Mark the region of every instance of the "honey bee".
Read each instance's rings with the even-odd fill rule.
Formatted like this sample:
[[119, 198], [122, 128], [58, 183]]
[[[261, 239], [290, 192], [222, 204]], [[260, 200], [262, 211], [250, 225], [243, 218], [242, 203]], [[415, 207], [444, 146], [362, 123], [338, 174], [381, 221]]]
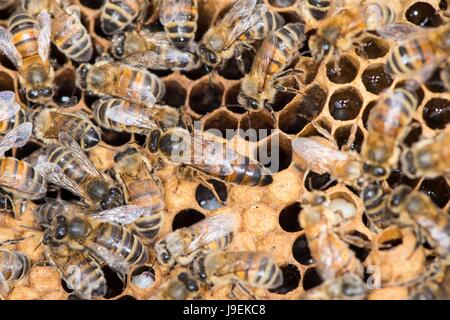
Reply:
[[424, 81], [428, 78], [440, 63], [447, 59], [450, 51], [450, 25], [446, 24], [440, 27], [425, 31], [417, 30], [410, 35], [406, 36], [406, 38], [390, 50], [385, 67], [386, 71], [393, 75], [400, 76], [402, 75], [411, 77], [418, 75], [420, 80]]
[[10, 290], [10, 285], [19, 280], [23, 278], [29, 273], [30, 267], [30, 262], [27, 256], [23, 253], [16, 251], [2, 250], [0, 252], [0, 298], [5, 299]]
[[233, 215], [229, 214], [220, 214], [205, 219], [189, 227], [178, 229], [167, 235], [155, 243], [155, 251], [159, 262], [164, 265], [168, 266], [172, 266], [176, 264], [187, 265], [191, 263], [196, 256], [225, 248], [230, 244], [233, 238], [233, 234], [237, 228], [237, 224]]
[[316, 20], [321, 20], [325, 18], [330, 8], [331, 1], [334, 1], [332, 0], [302, 0], [300, 3], [301, 8], [306, 12], [309, 12], [312, 17]]
[[246, 287], [246, 285], [256, 288], [274, 289], [280, 287], [283, 283], [283, 273], [274, 260], [269, 254], [254, 252], [232, 252], [216, 251], [195, 259], [192, 266], [193, 272], [198, 278], [214, 286], [219, 286], [231, 283], [238, 286], [252, 297], [254, 297]]
[[186, 300], [195, 298], [198, 293], [199, 289], [197, 282], [192, 275], [187, 272], [181, 272], [174, 276], [173, 276], [165, 283], [162, 286], [154, 296], [149, 300]]
[[138, 67], [158, 70], [189, 71], [199, 67], [200, 62], [196, 54], [176, 48], [170, 41], [167, 35], [162, 32], [158, 32], [152, 33], [146, 30], [138, 31], [128, 31], [123, 34], [114, 36], [111, 50], [116, 58], [124, 59], [121, 62]]
[[391, 172], [391, 168], [397, 164], [400, 156], [399, 144], [408, 132], [408, 126], [418, 105], [418, 99], [414, 91], [409, 88], [398, 87], [383, 93], [376, 105], [370, 112], [367, 123], [368, 129], [368, 134], [362, 145], [361, 158], [364, 163], [363, 168], [367, 176], [376, 180], [381, 180], [387, 178]]
[[0, 26], [0, 49], [9, 59], [15, 66], [19, 73], [19, 80], [26, 93], [26, 98], [33, 102], [44, 102], [52, 97], [54, 93], [53, 88], [54, 72], [49, 60], [51, 25], [51, 18], [47, 11], [43, 10], [39, 14], [36, 21], [28, 14], [19, 12], [10, 17], [7, 30]]
[[100, 23], [101, 28], [105, 34], [112, 35], [119, 32], [129, 25], [138, 18], [142, 19], [149, 2], [146, 0], [107, 0], [101, 8]]
[[33, 123], [35, 136], [40, 140], [48, 144], [54, 143], [58, 143], [58, 136], [59, 132], [65, 132], [71, 136], [84, 150], [88, 150], [94, 147], [100, 142], [101, 138], [99, 130], [88, 118], [86, 115], [79, 113], [68, 113], [57, 110], [57, 109], [44, 108], [42, 109], [37, 109], [29, 113], [29, 120]]
[[[66, 260], [65, 265], [77, 265], [79, 269], [78, 279], [80, 288], [89, 285], [84, 281], [90, 281], [97, 277], [97, 285], [102, 281], [96, 264], [86, 260], [85, 256], [107, 265], [123, 278], [129, 270], [130, 266], [142, 265], [148, 261], [148, 253], [144, 245], [139, 238], [122, 226], [130, 224], [146, 212], [139, 206], [123, 206], [99, 212], [77, 210], [79, 205], [71, 205], [64, 201], [55, 199], [44, 206], [39, 207], [35, 213], [36, 220], [44, 230], [43, 244], [49, 246], [51, 253], [59, 259], [64, 258], [69, 259], [69, 264]], [[83, 254], [76, 256], [69, 257], [73, 251]], [[62, 274], [66, 275], [70, 270], [62, 270]]]
[[362, 279], [358, 276], [352, 273], [346, 273], [334, 279], [330, 279], [316, 288], [313, 288], [305, 292], [299, 299], [312, 300], [362, 300], [366, 298], [368, 293], [368, 290]]
[[365, 215], [370, 223], [370, 229], [376, 233], [378, 233], [382, 230], [392, 225], [397, 221], [399, 217], [396, 212], [390, 209], [388, 202], [390, 198], [395, 198], [400, 197], [403, 195], [394, 193], [390, 195], [387, 192], [386, 193], [378, 182], [371, 182], [366, 185], [361, 192], [360, 196], [363, 201], [365, 209]]
[[77, 83], [80, 88], [87, 90], [97, 95], [103, 96], [107, 95], [123, 99], [130, 102], [149, 107], [153, 107], [157, 102], [161, 100], [165, 92], [165, 88], [164, 84], [157, 76], [146, 70], [115, 62], [111, 62], [99, 61], [95, 65], [87, 64], [82, 64], [77, 70]]
[[115, 184], [111, 178], [99, 172], [90, 161], [75, 140], [65, 132], [59, 132], [59, 144], [54, 144], [44, 147], [42, 154], [38, 159], [35, 168], [48, 182], [68, 190], [79, 196], [90, 205], [95, 208], [107, 209], [119, 206], [123, 203], [123, 195], [121, 191]]
[[403, 172], [409, 177], [414, 178], [421, 177], [434, 178], [443, 175], [450, 177], [450, 130], [446, 130], [431, 138], [423, 139], [416, 143], [410, 148], [403, 151], [401, 158]]
[[357, 156], [349, 152], [344, 152], [339, 150], [336, 144], [330, 143], [329, 140], [317, 136], [308, 138], [300, 137], [296, 138], [292, 141], [292, 145], [296, 164], [301, 167], [306, 168], [320, 174], [329, 173], [336, 180], [352, 186], [361, 186], [363, 173], [360, 160]]
[[197, 28], [198, 11], [197, 6], [197, 0], [161, 0], [160, 9], [160, 13], [159, 17], [161, 22], [168, 37], [175, 47], [181, 50], [185, 49], [188, 44], [194, 39]]
[[299, 54], [299, 50], [306, 38], [305, 33], [305, 25], [301, 23], [289, 23], [272, 33], [261, 45], [257, 53], [250, 71], [244, 78], [241, 85], [242, 90], [238, 97], [239, 104], [248, 110], [253, 110], [266, 109], [273, 114], [272, 103], [277, 91], [298, 93], [298, 90], [284, 86], [282, 82], [292, 76], [299, 82], [295, 74], [301, 71], [297, 69], [285, 69], [291, 63], [295, 56]]
[[22, 4], [23, 8], [29, 13], [33, 15], [37, 15], [44, 9], [48, 11], [52, 16], [51, 27], [51, 40], [59, 50], [65, 54], [69, 58], [77, 62], [86, 62], [91, 59], [93, 52], [93, 48], [91, 39], [86, 29], [80, 20], [80, 14], [79, 9], [75, 6], [69, 6], [65, 8], [61, 7], [55, 0], [24, 0]]
[[299, 221], [305, 233], [312, 256], [317, 265], [318, 271], [322, 279], [326, 281], [334, 279], [348, 272], [354, 273], [358, 276], [362, 276], [363, 272], [363, 267], [360, 261], [356, 257], [354, 253], [333, 229], [331, 221], [333, 220], [333, 211], [329, 208], [330, 200], [326, 194], [322, 192], [314, 192], [306, 198]]
[[5, 134], [19, 125], [25, 122], [26, 115], [24, 110], [22, 110], [19, 104], [15, 102], [15, 93], [11, 91], [0, 91], [0, 134]]
[[181, 113], [177, 110], [168, 106], [155, 106], [151, 108], [144, 108], [121, 99], [105, 97], [96, 101], [93, 105], [93, 109], [96, 120], [102, 127], [116, 131], [142, 134], [147, 133], [151, 130], [157, 128], [171, 128], [177, 126], [180, 122]]
[[[397, 18], [397, 11], [390, 5], [372, 2], [363, 5], [362, 8], [357, 6], [351, 6], [336, 8], [335, 12], [329, 13], [322, 23], [316, 34], [312, 36], [309, 41], [309, 45], [312, 57], [318, 62], [331, 55], [339, 56], [343, 52], [350, 50], [353, 46], [354, 42], [358, 40], [358, 34], [367, 30], [376, 30], [384, 35], [387, 34], [388, 28], [394, 26]], [[382, 32], [386, 29], [385, 33]]]
[[161, 186], [159, 182], [152, 174], [146, 158], [141, 154], [137, 148], [133, 147], [128, 147], [125, 151], [117, 153], [114, 158], [116, 175], [117, 179], [122, 185], [124, 191], [126, 202], [129, 204], [141, 206], [146, 208], [147, 214], [134, 222], [131, 226], [131, 230], [140, 236], [144, 239], [151, 240], [157, 236], [161, 227], [163, 220], [165, 208], [164, 198]]
[[10, 157], [5, 157], [3, 156], [6, 151], [12, 148], [16, 148], [24, 146], [28, 141], [32, 131], [32, 124], [28, 122], [25, 122], [12, 130], [4, 136], [0, 143], [0, 186], [5, 192], [13, 194], [19, 198], [30, 199], [37, 199], [43, 197], [47, 190], [47, 186], [43, 177], [27, 162]]
[[224, 61], [235, 57], [241, 72], [245, 70], [242, 59], [242, 52], [247, 48], [254, 51], [252, 43], [258, 40], [265, 39], [271, 32], [276, 30], [284, 24], [284, 19], [277, 13], [268, 9], [264, 4], [257, 4], [257, 0], [237, 0], [223, 18], [209, 29], [204, 35], [198, 48], [198, 54], [203, 63], [209, 68], [216, 69], [220, 67]]
[[[427, 195], [419, 191], [413, 191], [409, 186], [401, 185], [394, 190], [389, 200], [390, 207], [400, 216], [405, 213], [414, 221], [417, 236], [421, 242], [430, 244], [434, 250], [443, 256], [447, 256], [450, 252], [450, 222], [447, 213], [437, 207]], [[404, 215], [400, 222], [409, 225]]]
[[[157, 155], [167, 162], [180, 165], [183, 167], [193, 171], [197, 178], [202, 179], [204, 175], [229, 183], [239, 185], [260, 186], [264, 186], [272, 183], [273, 179], [269, 170], [260, 163], [241, 154], [226, 145], [226, 142], [215, 136], [197, 130], [192, 134], [187, 130], [179, 127], [163, 131], [158, 129], [153, 131], [148, 135], [147, 142], [147, 147], [150, 153]], [[208, 185], [207, 181], [203, 181]]]

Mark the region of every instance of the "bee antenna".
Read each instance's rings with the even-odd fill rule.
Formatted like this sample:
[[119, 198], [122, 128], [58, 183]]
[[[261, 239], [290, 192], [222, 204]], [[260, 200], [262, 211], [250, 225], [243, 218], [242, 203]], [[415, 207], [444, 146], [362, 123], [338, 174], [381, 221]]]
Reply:
[[34, 249], [33, 251], [35, 252], [43, 243], [44, 241], [44, 236], [41, 241], [39, 243]]
[[114, 151], [117, 151], [112, 148], [107, 146], [102, 143], [100, 143], [96, 145], [98, 146], [105, 149], [110, 150], [116, 152]]
[[0, 246], [12, 244], [16, 244], [30, 237], [29, 235], [28, 237], [24, 237], [20, 238], [7, 240], [0, 242]]
[[[23, 225], [19, 225], [19, 227], [29, 230], [37, 232], [41, 232], [42, 231], [38, 229], [33, 227]], [[50, 227], [50, 225], [42, 224], [41, 225], [45, 227]]]

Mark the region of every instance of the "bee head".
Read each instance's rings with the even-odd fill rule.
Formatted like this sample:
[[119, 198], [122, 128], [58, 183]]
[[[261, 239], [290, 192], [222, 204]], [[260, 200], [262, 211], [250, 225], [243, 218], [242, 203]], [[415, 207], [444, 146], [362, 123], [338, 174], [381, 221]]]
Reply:
[[203, 255], [194, 260], [190, 267], [192, 272], [200, 281], [205, 282], [206, 282], [208, 277], [207, 277], [205, 265], [205, 256]]
[[100, 203], [100, 207], [104, 210], [110, 209], [116, 207], [123, 205], [124, 201], [124, 197], [122, 192], [119, 188], [115, 187], [111, 187], [107, 192], [101, 200]]
[[167, 247], [167, 244], [165, 240], [159, 240], [155, 245], [155, 251], [157, 255], [157, 259], [161, 264], [171, 266], [175, 265], [175, 261], [169, 251]]
[[220, 65], [221, 61], [221, 60], [218, 55], [206, 47], [205, 45], [201, 44], [198, 48], [198, 54], [201, 59], [206, 65], [215, 69], [216, 68]]
[[79, 88], [86, 90], [87, 88], [87, 76], [91, 67], [91, 65], [84, 63], [80, 65], [76, 71], [76, 83]]
[[261, 109], [260, 103], [255, 99], [246, 95], [245, 94], [241, 92], [238, 96], [238, 103], [247, 110], [257, 110]]
[[37, 103], [51, 99], [54, 94], [53, 88], [49, 87], [45, 87], [41, 89], [35, 89], [27, 90], [26, 95], [27, 100]]
[[68, 222], [66, 217], [62, 215], [59, 215], [55, 217], [55, 218], [52, 222], [52, 230], [51, 239], [57, 241], [55, 242], [59, 242], [66, 238], [68, 234]]
[[178, 275], [178, 280], [182, 282], [185, 286], [186, 289], [191, 292], [195, 292], [199, 290], [199, 287], [196, 281], [186, 272], [183, 272]]
[[311, 54], [315, 61], [320, 61], [324, 59], [327, 56], [332, 53], [332, 47], [330, 43], [324, 38], [319, 36], [320, 35], [312, 35], [309, 41], [309, 46], [311, 53]]
[[364, 172], [375, 180], [377, 181], [386, 179], [389, 175], [390, 173], [390, 169], [385, 166], [381, 165], [374, 165], [367, 163], [366, 162], [363, 166]]
[[100, 136], [98, 132], [92, 127], [86, 132], [81, 142], [83, 150], [84, 149], [89, 149], [93, 147], [99, 143], [100, 141]]
[[74, 217], [70, 222], [70, 223], [67, 228], [67, 232], [71, 239], [80, 239], [88, 235], [90, 231], [90, 225], [83, 219], [78, 217]]
[[114, 36], [112, 42], [113, 45], [111, 49], [111, 52], [114, 57], [120, 59], [124, 57], [125, 51], [124, 47], [125, 45], [125, 41], [126, 39], [125, 34], [117, 34], [115, 35]]
[[403, 203], [406, 198], [412, 191], [412, 190], [409, 186], [403, 185], [394, 189], [391, 195], [390, 194], [389, 205], [392, 209], [393, 208], [397, 207]]

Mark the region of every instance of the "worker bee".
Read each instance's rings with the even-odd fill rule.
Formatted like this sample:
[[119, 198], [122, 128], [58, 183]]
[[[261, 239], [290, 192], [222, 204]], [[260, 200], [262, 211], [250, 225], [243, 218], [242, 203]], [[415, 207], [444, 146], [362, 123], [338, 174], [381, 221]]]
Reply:
[[442, 26], [425, 31], [418, 29], [410, 35], [403, 37], [402, 41], [390, 50], [385, 67], [386, 71], [393, 75], [402, 75], [410, 77], [418, 75], [420, 81], [426, 81], [440, 63], [447, 59], [450, 51], [450, 25], [446, 24]]
[[333, 213], [330, 207], [330, 200], [326, 194], [322, 192], [315, 192], [305, 198], [305, 202], [299, 220], [301, 226], [304, 230], [312, 256], [317, 265], [318, 272], [323, 280], [332, 280], [348, 272], [354, 273], [358, 276], [362, 276], [363, 272], [363, 267], [360, 261], [356, 257], [354, 253], [333, 229], [332, 220], [333, 222]]
[[358, 40], [358, 35], [367, 30], [376, 30], [384, 35], [383, 31], [386, 29], [386, 34], [389, 27], [393, 27], [397, 17], [397, 12], [389, 5], [372, 2], [363, 5], [362, 8], [357, 6], [336, 8], [336, 12], [330, 13], [322, 22], [321, 26], [315, 35], [311, 36], [309, 43], [312, 57], [318, 62], [331, 55], [339, 56], [343, 52], [350, 50], [353, 46], [354, 42]]
[[0, 186], [5, 192], [13, 194], [19, 198], [32, 199], [37, 199], [43, 197], [47, 190], [46, 182], [43, 178], [31, 165], [24, 161], [15, 158], [3, 156], [6, 151], [12, 148], [16, 148], [24, 146], [28, 141], [32, 131], [32, 124], [28, 122], [23, 123], [6, 134], [0, 142]]
[[19, 80], [23, 89], [25, 90], [27, 99], [33, 102], [43, 102], [50, 99], [54, 93], [53, 88], [54, 72], [49, 60], [51, 25], [51, 18], [47, 11], [43, 10], [39, 14], [36, 21], [30, 15], [20, 12], [13, 15], [10, 19], [8, 25], [8, 31], [0, 26], [0, 49], [9, 59], [15, 66], [19, 73]]
[[346, 273], [334, 279], [330, 279], [319, 286], [311, 289], [305, 292], [299, 299], [312, 300], [362, 300], [366, 298], [368, 293], [368, 289], [367, 288], [361, 277], [352, 273]]
[[315, 136], [317, 137], [301, 137], [295, 138], [292, 142], [293, 151], [296, 164], [303, 168], [311, 170], [319, 174], [329, 173], [334, 179], [349, 185], [359, 187], [362, 183], [363, 172], [360, 160], [356, 155], [349, 152], [344, 152], [339, 150], [336, 144], [330, 143], [330, 141], [321, 137]]
[[0, 134], [5, 134], [19, 125], [24, 122], [26, 117], [25, 112], [21, 108], [19, 104], [15, 102], [15, 93], [12, 91], [0, 91]]
[[157, 236], [161, 227], [163, 220], [165, 208], [164, 199], [160, 182], [152, 174], [147, 159], [141, 154], [137, 148], [133, 147], [128, 147], [125, 151], [117, 153], [114, 157], [116, 175], [117, 179], [122, 185], [126, 201], [129, 204], [145, 207], [147, 211], [146, 215], [138, 219], [130, 226], [132, 231], [139, 235], [143, 239], [151, 240]]
[[174, 128], [164, 131], [157, 129], [152, 131], [147, 138], [147, 147], [150, 153], [160, 156], [164, 161], [180, 165], [184, 168], [191, 170], [197, 177], [208, 185], [208, 182], [203, 179], [204, 175], [226, 182], [238, 185], [263, 186], [270, 184], [273, 180], [270, 171], [259, 162], [241, 154], [225, 144], [227, 143], [216, 136], [196, 130], [191, 134], [188, 130], [181, 128]]
[[409, 88], [398, 87], [383, 93], [376, 105], [371, 110], [368, 119], [367, 125], [368, 134], [362, 145], [361, 156], [363, 163], [364, 161], [363, 169], [368, 176], [376, 180], [381, 180], [387, 178], [391, 172], [391, 168], [397, 164], [400, 156], [400, 152], [399, 145], [408, 132], [408, 127], [418, 104], [418, 99], [414, 91]]
[[416, 143], [410, 148], [403, 151], [401, 158], [403, 172], [409, 177], [414, 178], [421, 177], [434, 178], [443, 175], [450, 177], [450, 130], [446, 130], [431, 138], [423, 139]]
[[305, 33], [305, 25], [301, 23], [289, 23], [271, 34], [261, 45], [257, 53], [250, 71], [244, 78], [241, 85], [242, 90], [238, 97], [239, 104], [248, 110], [268, 109], [273, 114], [272, 103], [277, 91], [298, 93], [298, 90], [284, 86], [282, 82], [291, 77], [298, 81], [296, 74], [302, 70], [294, 69], [284, 69], [291, 63], [295, 56], [299, 54], [299, 50], [306, 38]]
[[[51, 252], [58, 256], [58, 258], [65, 257], [70, 259], [71, 264], [76, 264], [80, 268], [78, 276], [80, 281], [92, 281], [94, 276], [100, 278], [98, 267], [85, 259], [83, 255], [105, 264], [115, 271], [123, 278], [128, 273], [130, 266], [142, 265], [148, 261], [148, 253], [144, 245], [139, 238], [122, 226], [129, 224], [145, 214], [145, 210], [138, 206], [123, 206], [99, 212], [87, 210], [78, 210], [82, 205], [73, 205], [61, 200], [49, 199], [49, 203], [38, 208], [35, 212], [36, 220], [44, 230], [44, 234], [42, 243], [50, 247]], [[77, 257], [68, 257], [74, 251], [83, 253]], [[67, 274], [71, 270], [67, 270], [61, 274]]]
[[40, 109], [37, 109], [29, 113], [29, 120], [33, 123], [35, 136], [40, 140], [48, 144], [53, 143], [57, 143], [59, 132], [65, 132], [71, 136], [84, 150], [89, 150], [98, 144], [101, 139], [99, 129], [89, 120], [87, 116], [81, 113], [68, 113], [60, 111], [56, 109], [44, 108]]
[[101, 9], [100, 22], [100, 26], [104, 33], [108, 35], [112, 35], [119, 32], [125, 28], [138, 18], [142, 18], [148, 5], [148, 0], [106, 0]]
[[[411, 222], [405, 221], [408, 218], [412, 220], [418, 238], [421, 243], [427, 243], [432, 246], [434, 250], [444, 256], [450, 254], [450, 224], [448, 214], [436, 206], [430, 198], [425, 194], [419, 191], [414, 191], [409, 187], [405, 185], [401, 185], [394, 190], [388, 201], [391, 209], [401, 218], [400, 222], [406, 225]], [[406, 214], [407, 218], [403, 215]]]
[[86, 62], [91, 59], [93, 52], [93, 48], [91, 39], [85, 27], [80, 20], [80, 12], [78, 7], [74, 6], [61, 7], [55, 0], [25, 0], [22, 4], [23, 8], [29, 13], [33, 15], [37, 15], [44, 9], [48, 11], [52, 16], [51, 27], [51, 40], [59, 50], [65, 54], [69, 58], [77, 62]]
[[215, 251], [195, 259], [192, 267], [194, 275], [211, 285], [216, 286], [224, 285], [230, 283], [238, 286], [252, 297], [254, 297], [246, 287], [246, 285], [256, 288], [274, 289], [280, 287], [283, 283], [283, 273], [274, 260], [269, 254], [256, 252], [233, 252]]
[[160, 9], [160, 13], [159, 17], [161, 22], [168, 37], [175, 47], [181, 50], [185, 49], [188, 44], [194, 39], [197, 28], [198, 11], [197, 6], [197, 0], [161, 0]]
[[181, 272], [174, 276], [171, 276], [167, 282], [162, 285], [155, 295], [150, 298], [150, 300], [186, 300], [195, 298], [198, 294], [199, 289], [197, 282], [192, 275], [187, 272]]
[[79, 196], [94, 208], [99, 208], [106, 209], [118, 206], [123, 203], [123, 194], [110, 177], [100, 173], [94, 166], [74, 139], [65, 132], [59, 132], [59, 144], [52, 144], [47, 146], [41, 151], [41, 155], [38, 159], [35, 168], [48, 182], [68, 190]]
[[198, 68], [200, 64], [197, 55], [191, 52], [177, 49], [170, 41], [167, 35], [162, 32], [157, 32], [153, 33], [145, 30], [138, 31], [128, 31], [123, 34], [114, 36], [111, 50], [116, 57], [123, 59], [121, 62], [138, 67], [158, 70], [189, 71]]
[[136, 104], [152, 107], [164, 96], [165, 90], [164, 84], [157, 76], [146, 70], [115, 62], [100, 61], [93, 65], [89, 64], [82, 64], [77, 70], [77, 83], [80, 88], [91, 92], [97, 95], [103, 96], [107, 95], [123, 99]]
[[162, 264], [168, 266], [172, 266], [176, 264], [185, 265], [190, 264], [197, 255], [206, 253], [222, 249], [229, 245], [233, 238], [233, 234], [237, 228], [236, 220], [232, 214], [220, 214], [205, 219], [189, 227], [178, 229], [166, 235], [155, 244], [155, 249], [158, 261]]
[[116, 131], [142, 134], [147, 133], [151, 130], [157, 128], [172, 128], [178, 125], [180, 121], [180, 112], [177, 110], [168, 106], [155, 106], [151, 108], [144, 108], [121, 99], [105, 97], [96, 101], [93, 105], [93, 109], [96, 120], [102, 127]]
[[198, 48], [198, 54], [203, 63], [209, 68], [214, 69], [218, 68], [227, 60], [235, 57], [242, 72], [245, 69], [243, 65], [242, 56], [243, 51], [247, 48], [253, 51], [252, 43], [255, 41], [265, 39], [271, 32], [276, 30], [284, 24], [284, 19], [277, 13], [268, 9], [266, 5], [262, 4], [257, 4], [257, 0], [237, 0], [221, 20], [210, 28], [204, 35]]
[[386, 192], [385, 192], [379, 182], [371, 182], [364, 186], [360, 196], [363, 201], [364, 206], [365, 210], [365, 215], [369, 221], [371, 230], [378, 233], [390, 226], [394, 224], [398, 220], [398, 215], [388, 207], [388, 198], [391, 196]]
[[23, 278], [29, 273], [30, 267], [30, 262], [27, 256], [23, 253], [16, 251], [0, 250], [0, 298], [5, 299], [10, 290], [10, 285], [19, 280]]

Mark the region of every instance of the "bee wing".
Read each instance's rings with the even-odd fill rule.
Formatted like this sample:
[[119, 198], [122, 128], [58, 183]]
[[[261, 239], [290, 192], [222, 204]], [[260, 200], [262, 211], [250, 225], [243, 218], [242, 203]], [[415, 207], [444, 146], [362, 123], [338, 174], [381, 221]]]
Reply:
[[277, 46], [277, 37], [272, 33], [264, 40], [256, 55], [253, 63], [252, 70], [256, 75], [256, 79], [261, 79], [259, 82], [259, 90], [261, 91], [265, 86], [269, 72], [270, 67], [273, 61]]
[[10, 32], [4, 28], [0, 26], [0, 49], [8, 58], [15, 66], [20, 73], [20, 71], [23, 63], [22, 58], [20, 54], [16, 48], [13, 42], [12, 36]]
[[[246, 16], [237, 22], [232, 28], [228, 34], [225, 43], [224, 47], [227, 48], [239, 38], [243, 34], [261, 20], [264, 15], [267, 11], [267, 6], [263, 4], [258, 4], [250, 15]], [[240, 12], [240, 17], [244, 16]]]
[[43, 62], [46, 62], [48, 59], [50, 51], [50, 47], [51, 25], [51, 18], [49, 14], [46, 10], [42, 10], [37, 17], [37, 20], [39, 24], [38, 47], [38, 51], [39, 55]]
[[322, 174], [329, 171], [330, 166], [336, 161], [342, 161], [349, 160], [350, 156], [345, 153], [340, 151], [324, 145], [310, 138], [299, 137], [293, 140], [292, 145], [294, 152], [306, 162], [308, 166], [318, 173]]
[[15, 93], [12, 91], [6, 90], [4, 91], [0, 91], [0, 105], [11, 105], [15, 100]]
[[239, 0], [234, 3], [232, 7], [223, 18], [221, 23], [225, 25], [226, 26], [230, 26], [237, 20], [243, 17], [248, 16], [252, 13], [256, 5], [257, 1], [258, 0]]
[[[192, 10], [189, 9], [193, 6], [193, 0], [163, 0], [161, 4], [160, 13], [160, 21], [163, 26], [171, 22], [184, 22], [190, 20], [190, 14], [180, 14], [180, 12], [184, 12], [188, 13]], [[182, 8], [187, 6], [188, 10]]]
[[153, 51], [146, 51], [144, 52], [140, 52], [132, 54], [120, 61], [122, 62], [133, 66], [146, 68], [155, 69], [161, 68], [161, 63], [157, 63], [162, 59], [159, 59], [159, 54]]
[[12, 148], [16, 148], [24, 146], [28, 141], [32, 133], [33, 126], [30, 122], [26, 122], [21, 124], [6, 134], [0, 142], [0, 155], [2, 155], [8, 150]]
[[129, 269], [128, 263], [121, 257], [117, 254], [115, 254], [108, 249], [101, 245], [91, 241], [92, 242], [81, 244], [82, 245], [92, 252], [93, 255], [105, 263], [112, 269], [118, 273], [122, 280], [126, 279], [127, 274]]
[[[14, 102], [14, 101], [10, 102], [5, 99], [9, 99], [8, 98], [5, 94], [4, 101], [3, 98], [2, 93], [6, 92], [8, 91], [3, 91], [5, 92], [0, 92], [0, 121], [6, 120], [11, 118], [12, 117], [20, 110], [20, 106], [19, 104]], [[13, 98], [14, 100], [14, 96], [13, 94]]]
[[379, 35], [385, 38], [397, 41], [403, 41], [406, 39], [410, 38], [421, 33], [421, 28], [415, 25], [404, 23], [392, 23], [394, 24], [389, 24], [383, 27], [376, 30]]
[[130, 224], [142, 216], [146, 215], [150, 210], [150, 208], [136, 205], [126, 205], [107, 210], [91, 214], [90, 213], [90, 217], [92, 217], [99, 221], [104, 222], [111, 222], [126, 225]]
[[120, 106], [115, 106], [107, 110], [106, 117], [116, 122], [131, 126], [135, 126], [141, 128], [152, 130], [157, 126], [144, 112], [140, 112], [137, 108], [126, 107], [118, 105]]
[[97, 176], [101, 176], [101, 175], [89, 160], [84, 152], [79, 145], [70, 135], [65, 132], [59, 132], [59, 140], [61, 145], [71, 150], [72, 154], [86, 171], [92, 175]]
[[187, 249], [188, 253], [195, 251], [208, 244], [215, 241], [228, 235], [236, 230], [238, 226], [235, 217], [231, 214], [223, 213], [225, 214], [221, 214], [207, 218], [195, 224], [188, 228], [193, 231], [192, 233], [198, 236], [192, 240]]
[[34, 167], [48, 182], [70, 191], [76, 195], [83, 197], [84, 192], [80, 188], [76, 182], [66, 176], [61, 168], [57, 164], [49, 162], [41, 162]]

